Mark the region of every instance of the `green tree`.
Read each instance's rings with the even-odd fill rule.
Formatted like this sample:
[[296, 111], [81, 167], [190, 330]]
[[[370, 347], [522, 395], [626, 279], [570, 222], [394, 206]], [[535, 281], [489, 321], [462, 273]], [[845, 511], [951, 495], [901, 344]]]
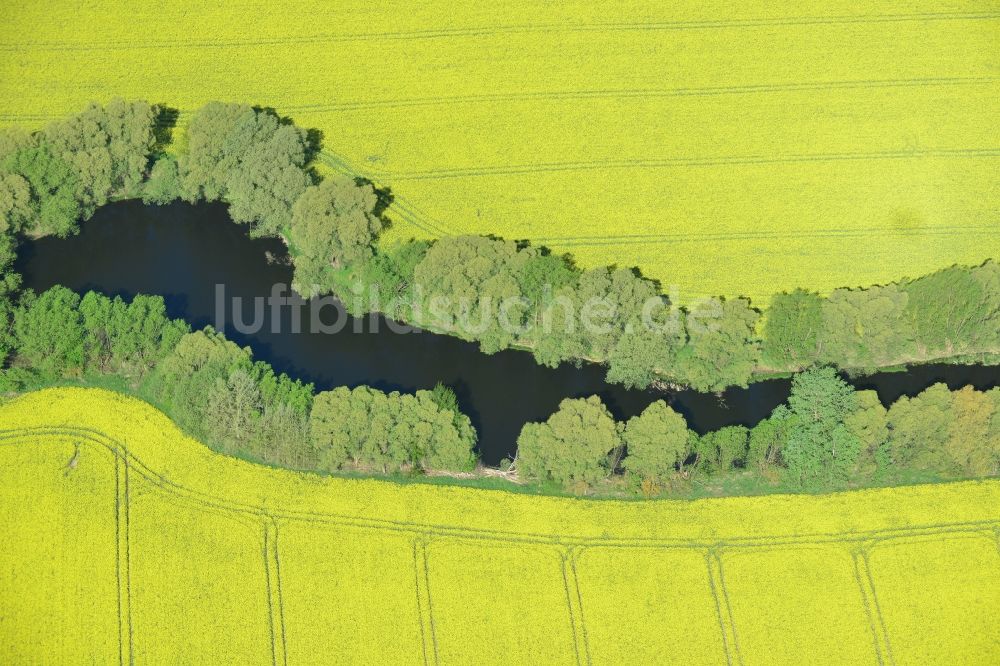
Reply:
[[4, 162], [11, 156], [25, 149], [30, 148], [36, 145], [36, 140], [31, 133], [20, 127], [14, 126], [0, 128], [0, 165]]
[[803, 486], [830, 485], [845, 481], [855, 467], [863, 445], [845, 424], [848, 417], [857, 407], [857, 397], [853, 388], [841, 379], [832, 368], [821, 368], [807, 371], [795, 376], [788, 402], [795, 419], [791, 426], [782, 452], [790, 477]]
[[678, 354], [685, 344], [685, 337], [683, 313], [679, 308], [672, 308], [665, 298], [652, 297], [649, 302], [657, 303], [656, 307], [647, 311], [648, 316], [640, 313], [627, 322], [614, 348], [607, 357], [608, 364], [607, 381], [620, 384], [630, 388], [645, 388], [670, 376], [676, 365]]
[[823, 304], [823, 331], [820, 338], [823, 359], [841, 367], [860, 368], [870, 368], [888, 364], [906, 358], [914, 353], [914, 331], [909, 327], [905, 312], [907, 301], [907, 293], [894, 284], [881, 287], [874, 287], [870, 289], [836, 289]]
[[149, 178], [144, 184], [142, 190], [142, 199], [144, 203], [162, 205], [172, 202], [181, 196], [181, 179], [176, 159], [170, 156], [160, 156], [153, 165]]
[[823, 327], [823, 299], [816, 293], [798, 289], [790, 293], [781, 293], [774, 296], [767, 310], [765, 321], [762, 348], [763, 359], [776, 368], [800, 368], [808, 366], [817, 361], [819, 357], [818, 347]]
[[762, 474], [767, 474], [776, 468], [781, 460], [781, 453], [787, 441], [789, 432], [796, 419], [786, 405], [780, 405], [768, 418], [761, 421], [750, 430], [746, 462], [748, 467], [754, 467]]
[[951, 393], [945, 384], [935, 384], [913, 398], [903, 396], [888, 409], [889, 447], [892, 463], [898, 469], [912, 469], [919, 470], [944, 469], [947, 464], [943, 451], [950, 434], [955, 415], [951, 408]]
[[183, 428], [205, 439], [213, 448], [263, 462], [291, 467], [315, 465], [315, 456], [309, 444], [308, 421], [313, 398], [313, 386], [275, 373], [269, 364], [253, 361], [249, 348], [241, 348], [210, 328], [182, 336], [158, 366], [149, 383], [152, 392], [169, 407], [173, 416]]
[[372, 433], [368, 424], [374, 425], [369, 417], [367, 395], [376, 393], [372, 388], [362, 387], [352, 390], [346, 387], [339, 387], [329, 391], [319, 393], [315, 398], [310, 420], [310, 437], [317, 454], [320, 468], [326, 470], [338, 470], [347, 465], [360, 466], [362, 462], [362, 444]]
[[261, 459], [286, 468], [314, 471], [318, 468], [316, 453], [311, 444], [309, 432], [309, 414], [304, 414], [288, 403], [269, 403], [265, 401], [260, 419], [257, 424], [255, 448], [257, 448]]
[[403, 243], [398, 242], [387, 248], [383, 248], [361, 266], [358, 274], [363, 285], [368, 286], [368, 290], [364, 290], [360, 293], [341, 294], [341, 299], [345, 301], [350, 312], [358, 317], [369, 311], [379, 311], [399, 321], [414, 321], [413, 304], [413, 288], [415, 268], [425, 256], [431, 244], [427, 241], [411, 240]]
[[10, 300], [9, 296], [0, 289], [0, 372], [5, 368], [8, 357], [15, 348], [16, 340], [13, 329], [13, 321], [15, 310], [14, 304]]
[[672, 374], [678, 382], [703, 391], [720, 391], [732, 385], [746, 386], [755, 368], [759, 364], [760, 348], [755, 329], [759, 314], [746, 299], [738, 298], [714, 302], [716, 307], [706, 307], [700, 312], [693, 312], [687, 317], [688, 343], [677, 353], [677, 362]]
[[992, 260], [977, 268], [954, 266], [903, 284], [903, 289], [907, 295], [906, 312], [908, 325], [914, 329], [919, 350], [924, 357], [971, 353], [1000, 347], [1000, 265]]
[[[543, 324], [532, 329], [533, 352], [537, 361], [553, 367], [564, 361], [584, 359], [601, 361], [610, 360], [609, 376], [613, 380], [636, 386], [648, 386], [659, 363], [669, 363], [672, 358], [678, 327], [665, 331], [657, 327], [645, 328], [644, 314], [647, 302], [663, 305], [656, 284], [642, 277], [634, 270], [609, 267], [599, 267], [579, 273], [576, 281], [558, 290], [544, 303], [542, 312], [535, 316]], [[653, 324], [664, 320], [663, 310], [654, 308]]]
[[993, 452], [994, 466], [993, 475], [1000, 473], [997, 466], [1000, 466], [1000, 388], [994, 388], [986, 393], [993, 403], [993, 410], [986, 442], [986, 449]]
[[67, 235], [76, 231], [78, 219], [88, 219], [97, 208], [115, 197], [134, 197], [139, 195], [155, 142], [154, 132], [157, 109], [144, 102], [125, 102], [117, 98], [105, 106], [91, 104], [80, 113], [51, 123], [33, 136], [21, 131], [0, 132], [0, 212], [4, 212], [9, 226], [39, 234]]
[[226, 378], [216, 377], [207, 397], [204, 413], [202, 417], [204, 430], [209, 434], [209, 441], [214, 443], [226, 453], [246, 453], [263, 408], [260, 391], [249, 371], [243, 367], [238, 367], [231, 370]]
[[0, 234], [11, 235], [18, 233], [31, 225], [36, 214], [32, 204], [32, 192], [30, 182], [19, 174], [0, 172]]
[[412, 446], [412, 461], [418, 469], [427, 470], [469, 471], [475, 467], [475, 457], [473, 450], [476, 440], [476, 434], [469, 418], [458, 410], [457, 402], [452, 399], [441, 401], [442, 396], [440, 392], [435, 396], [433, 392], [419, 391], [413, 396], [403, 394], [399, 398], [405, 407], [401, 411], [415, 436]]
[[532, 254], [519, 266], [516, 277], [521, 293], [528, 301], [530, 310], [535, 316], [534, 325], [540, 324], [540, 313], [550, 300], [552, 295], [562, 288], [571, 285], [576, 279], [576, 274], [570, 260], [565, 256], [552, 255], [543, 251], [536, 254]]
[[258, 110], [246, 105], [211, 102], [197, 111], [192, 118], [187, 129], [187, 146], [178, 160], [182, 194], [188, 201], [224, 199], [230, 203], [230, 215], [235, 221], [250, 224], [253, 235], [274, 235], [286, 229], [290, 223], [292, 206], [312, 180], [307, 170], [307, 132], [282, 121], [270, 110]]
[[30, 184], [22, 176], [15, 174], [5, 174], [0, 169], [0, 299], [4, 299], [19, 286], [19, 280], [11, 269], [16, 257], [16, 235], [32, 224], [35, 213], [32, 205]]
[[527, 313], [522, 306], [507, 307], [507, 321], [502, 322], [501, 307], [505, 301], [512, 303], [523, 297], [517, 277], [520, 266], [534, 253], [532, 249], [520, 251], [516, 243], [477, 236], [445, 237], [434, 243], [414, 270], [414, 282], [421, 292], [421, 308], [416, 323], [448, 331], [463, 338], [478, 340], [484, 353], [492, 353], [508, 347], [515, 340], [527, 317]]
[[[20, 227], [38, 234], [51, 234], [66, 236], [76, 232], [78, 220], [84, 212], [76, 197], [80, 187], [79, 179], [70, 165], [60, 157], [44, 142], [24, 148], [6, 157], [0, 168], [8, 174], [21, 177], [22, 181], [8, 179], [9, 186], [18, 188], [17, 218], [22, 220]], [[24, 214], [26, 207], [23, 200], [23, 181], [31, 185], [30, 218]], [[9, 202], [6, 207], [14, 207]]]
[[213, 431], [206, 415], [206, 397], [219, 390], [219, 380], [228, 381], [232, 372], [241, 369], [249, 373], [252, 364], [249, 350], [241, 348], [210, 328], [184, 335], [168, 356], [158, 366], [153, 384], [160, 399], [167, 403], [175, 420], [186, 430], [212, 442]]
[[642, 480], [647, 480], [658, 484], [667, 480], [684, 461], [687, 457], [689, 437], [689, 431], [683, 417], [672, 409], [663, 400], [658, 400], [645, 409], [640, 415], [632, 418], [627, 422], [623, 432], [623, 439], [628, 451], [623, 464], [628, 473]]
[[378, 198], [371, 184], [357, 184], [351, 178], [327, 178], [318, 185], [307, 188], [293, 205], [289, 235], [295, 253], [295, 289], [307, 297], [329, 290], [333, 281], [332, 272], [346, 266], [355, 266], [369, 260], [374, 254], [374, 245], [383, 223], [374, 213]]
[[459, 410], [457, 397], [453, 389], [445, 385], [441, 382], [437, 382], [430, 392], [430, 399], [440, 410], [458, 413]]
[[545, 423], [529, 423], [524, 426], [518, 439], [518, 450], [515, 463], [518, 474], [525, 479], [550, 480], [568, 486], [581, 488], [592, 485], [608, 477], [613, 472], [610, 454], [621, 446], [620, 429], [597, 395], [584, 399], [567, 399], [562, 401], [558, 410]]
[[996, 405], [990, 395], [977, 391], [970, 385], [952, 393], [952, 411], [954, 416], [945, 445], [945, 452], [955, 466], [963, 475], [974, 476], [996, 475], [1000, 471], [1000, 447], [996, 438], [991, 437], [991, 423], [995, 416]]
[[173, 348], [189, 330], [184, 321], [168, 319], [163, 299], [158, 296], [137, 295], [130, 303], [126, 303], [119, 297], [111, 299], [95, 292], [89, 292], [83, 297], [79, 308], [83, 321], [85, 336], [85, 347], [88, 366], [102, 372], [111, 372], [129, 377], [141, 378], [154, 368]]
[[737, 461], [744, 462], [747, 455], [748, 437], [749, 433], [748, 429], [742, 426], [727, 426], [718, 430], [704, 434], [697, 439], [695, 449], [697, 456], [696, 466], [707, 472], [725, 473], [731, 469]]
[[856, 399], [855, 408], [845, 416], [845, 425], [849, 433], [859, 441], [861, 446], [861, 454], [859, 458], [859, 473], [869, 476], [879, 470], [884, 470], [890, 461], [888, 419], [888, 413], [875, 391], [859, 391], [855, 393]]
[[468, 417], [440, 404], [441, 391], [437, 397], [430, 391], [418, 391], [414, 396], [396, 393], [388, 394], [363, 386], [352, 390], [342, 387], [318, 394], [315, 399], [310, 419], [310, 436], [321, 469], [336, 470], [347, 468], [380, 470], [384, 473], [398, 471], [409, 465], [416, 469], [439, 469], [464, 472], [474, 467], [475, 432]]
[[84, 332], [79, 309], [80, 297], [64, 287], [56, 286], [36, 297], [29, 293], [24, 296], [16, 313], [14, 327], [16, 351], [21, 363], [38, 372], [44, 379], [52, 379], [82, 371], [84, 363]]
[[141, 187], [156, 144], [156, 122], [159, 109], [143, 101], [127, 102], [121, 99], [114, 99], [104, 106], [92, 102], [82, 112], [50, 123], [40, 134], [42, 143], [71, 167], [75, 175], [76, 189], [73, 196], [79, 204], [84, 218], [90, 217], [96, 208], [105, 204], [114, 197], [134, 198], [140, 195]]

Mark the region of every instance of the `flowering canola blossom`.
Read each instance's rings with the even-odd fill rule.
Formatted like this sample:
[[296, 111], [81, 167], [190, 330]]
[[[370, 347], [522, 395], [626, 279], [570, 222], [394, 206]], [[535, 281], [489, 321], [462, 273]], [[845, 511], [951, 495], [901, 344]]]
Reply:
[[58, 388], [28, 394], [0, 406], [0, 513], [6, 538], [0, 553], [0, 662], [285, 663], [358, 661], [368, 663], [818, 663], [991, 663], [998, 654], [1000, 603], [1000, 482], [993, 480], [858, 491], [817, 496], [793, 495], [695, 500], [605, 501], [521, 495], [501, 491], [328, 477], [264, 467], [218, 454], [185, 436], [158, 410], [134, 398], [96, 389]]
[[1000, 253], [996, 208], [1000, 81], [995, 65], [1000, 55], [996, 4], [987, 0], [901, 0], [872, 7], [854, 0], [707, 2], [700, 0], [655, 1], [463, 2], [304, 0], [289, 7], [267, 0], [162, 2], [91, 0], [85, 3], [7, 2], [0, 25], [0, 123], [34, 127], [116, 96], [168, 103], [186, 114], [214, 99], [268, 106], [326, 134], [323, 169], [349, 171], [393, 188], [392, 227], [386, 239], [481, 233], [534, 241], [574, 254], [581, 266], [635, 265], [686, 301], [704, 295], [747, 295], [762, 305], [774, 293], [798, 287], [821, 290], [885, 283], [932, 272], [955, 263], [975, 265]]

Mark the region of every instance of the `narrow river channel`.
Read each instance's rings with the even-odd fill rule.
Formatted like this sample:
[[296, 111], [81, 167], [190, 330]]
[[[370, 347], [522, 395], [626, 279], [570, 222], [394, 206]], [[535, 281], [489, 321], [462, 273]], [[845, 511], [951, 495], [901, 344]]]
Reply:
[[[337, 333], [308, 332], [312, 306], [304, 306], [301, 317], [303, 333], [292, 332], [290, 309], [284, 309], [281, 325], [272, 330], [269, 319], [259, 333], [240, 334], [229, 315], [223, 329], [228, 338], [252, 348], [255, 358], [267, 361], [279, 371], [316, 384], [317, 390], [366, 384], [385, 390], [411, 391], [431, 388], [439, 380], [452, 387], [479, 434], [479, 452], [485, 464], [494, 465], [514, 452], [517, 436], [525, 422], [545, 420], [564, 398], [598, 394], [618, 419], [631, 418], [656, 399], [668, 399], [698, 433], [733, 424], [754, 425], [788, 397], [788, 380], [769, 380], [726, 392], [721, 396], [688, 391], [666, 394], [655, 391], [630, 390], [605, 382], [603, 367], [564, 365], [554, 370], [537, 365], [528, 352], [510, 350], [491, 355], [482, 354], [476, 345], [453, 337], [425, 332], [398, 334], [379, 316], [345, 320]], [[233, 297], [243, 298], [245, 323], [253, 321], [253, 298], [270, 296], [273, 284], [291, 284], [292, 270], [286, 262], [268, 260], [287, 256], [283, 243], [272, 239], [249, 239], [243, 226], [231, 222], [224, 204], [145, 206], [139, 201], [126, 201], [105, 206], [70, 239], [47, 238], [23, 244], [16, 269], [24, 275], [24, 286], [40, 291], [59, 283], [79, 292], [90, 290], [127, 297], [140, 293], [163, 295], [171, 316], [186, 319], [194, 328], [216, 324], [217, 285], [224, 285], [227, 310]], [[983, 390], [999, 385], [1000, 367], [935, 365], [917, 367], [905, 372], [881, 373], [854, 381], [859, 388], [875, 389], [886, 404], [904, 395], [914, 395], [936, 382], [945, 382], [953, 389], [969, 384]], [[337, 317], [334, 308], [324, 307], [322, 320], [331, 325]]]

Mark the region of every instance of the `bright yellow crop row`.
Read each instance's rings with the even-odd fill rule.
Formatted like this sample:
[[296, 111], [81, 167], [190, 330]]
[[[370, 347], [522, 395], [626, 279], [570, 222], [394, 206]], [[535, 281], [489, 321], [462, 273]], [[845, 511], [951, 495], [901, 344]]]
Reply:
[[993, 0], [910, 0], [881, 5], [847, 2], [648, 2], [482, 3], [306, 0], [290, 6], [258, 1], [130, 3], [97, 0], [86, 3], [22, 3], [6, 8], [0, 28], [0, 123], [36, 125], [112, 96], [140, 97], [190, 110], [214, 98], [268, 105], [326, 133], [327, 161], [392, 186], [396, 198], [388, 239], [472, 232], [531, 239], [574, 254], [582, 265], [637, 265], [685, 299], [704, 294], [745, 294], [762, 301], [776, 291], [801, 286], [827, 290], [912, 277], [957, 262], [974, 264], [1000, 255], [997, 170], [1000, 12]]
[[988, 663], [996, 657], [1000, 608], [1000, 481], [968, 482], [826, 495], [635, 502], [540, 497], [474, 489], [326, 477], [265, 468], [217, 454], [180, 433], [162, 413], [135, 399], [99, 390], [64, 388], [31, 393], [0, 406], [0, 525], [7, 538], [0, 554], [0, 662], [112, 662], [119, 658], [156, 663], [300, 663], [360, 661], [371, 663], [721, 663], [890, 663]]

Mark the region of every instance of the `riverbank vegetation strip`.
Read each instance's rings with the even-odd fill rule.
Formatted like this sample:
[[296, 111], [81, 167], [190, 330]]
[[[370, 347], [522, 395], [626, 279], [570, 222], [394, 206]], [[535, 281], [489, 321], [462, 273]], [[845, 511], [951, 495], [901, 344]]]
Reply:
[[[2, 616], [4, 660], [176, 660], [182, 657], [211, 661], [237, 654], [247, 663], [272, 663], [276, 652], [292, 660], [320, 648], [330, 657], [415, 662], [470, 658], [482, 663], [574, 662], [681, 654], [692, 663], [733, 662], [880, 661], [876, 645], [890, 645], [895, 663], [919, 661], [932, 654], [967, 663], [985, 663], [994, 652], [1000, 595], [997, 585], [1000, 484], [992, 480], [822, 495], [645, 502], [592, 501], [323, 477], [261, 467], [217, 454], [183, 435], [164, 415], [138, 400], [100, 390], [63, 388], [31, 393], [0, 406], [0, 506], [6, 527], [19, 537], [3, 552], [0, 585], [16, 611]], [[536, 640], [519, 640], [503, 651], [489, 647], [498, 630], [529, 638], [545, 628]], [[496, 611], [470, 620], [467, 600], [481, 594]], [[129, 608], [131, 640], [121, 640], [118, 619]], [[128, 492], [116, 493], [117, 467], [124, 467]], [[165, 638], [184, 622], [184, 642]], [[122, 605], [115, 572], [127, 577]], [[854, 556], [861, 553], [867, 563], [858, 579]], [[319, 574], [328, 582], [321, 587], [309, 583]]]
[[392, 239], [494, 233], [572, 252], [582, 266], [633, 265], [689, 298], [713, 294], [747, 296], [762, 304], [774, 294], [799, 288], [822, 291], [898, 281], [958, 263], [975, 265], [996, 254], [997, 145], [997, 7], [988, 0], [958, 0], [947, 4], [910, 0], [876, 8], [844, 0], [799, 2], [793, 6], [757, 1], [734, 4], [629, 0], [609, 7], [585, 1], [491, 5], [303, 1], [286, 13], [263, 1], [132, 3], [125, 21], [116, 2], [101, 0], [82, 7], [22, 3], [7, 9], [0, 33], [0, 123], [37, 125], [113, 95], [165, 101], [192, 112], [214, 98], [274, 107], [326, 132], [326, 164], [394, 187]]
[[477, 434], [451, 389], [439, 384], [431, 391], [386, 393], [367, 386], [315, 392], [313, 386], [279, 373], [211, 328], [192, 332], [184, 321], [167, 318], [163, 297], [139, 295], [129, 302], [88, 291], [83, 297], [63, 287], [54, 287], [41, 294], [25, 294], [14, 313], [10, 343], [15, 352], [10, 367], [0, 371], [0, 396], [58, 383], [108, 385], [157, 403], [186, 431], [222, 453], [284, 468], [320, 472], [420, 476], [441, 474], [480, 480], [492, 475], [544, 489], [577, 493], [667, 495], [689, 492], [693, 486], [743, 479], [760, 491], [772, 491], [778, 482], [796, 490], [841, 489], [906, 482], [915, 474], [939, 480], [997, 475], [1000, 470], [1000, 388], [982, 392], [967, 386], [955, 392], [938, 383], [919, 394], [884, 407], [874, 391], [857, 391], [831, 368], [812, 369], [794, 376], [788, 401], [751, 428], [730, 426], [698, 435], [665, 400], [658, 400], [627, 422], [617, 422], [598, 396], [564, 400], [547, 421], [523, 425], [513, 460], [504, 460], [501, 470], [480, 470], [476, 455]]
[[[819, 363], [858, 371], [935, 360], [986, 362], [1000, 358], [1000, 265], [991, 259], [978, 266], [953, 266], [923, 277], [866, 289], [837, 289], [827, 296], [801, 290], [776, 296], [771, 307], [761, 312], [747, 298], [711, 299], [686, 308], [638, 271], [610, 266], [580, 270], [569, 256], [556, 256], [544, 248], [489, 236], [449, 236], [432, 243], [413, 239], [386, 247], [377, 241], [393, 194], [368, 182], [334, 177], [323, 179], [312, 167], [321, 136], [267, 110], [236, 104], [210, 103], [193, 114], [181, 145], [172, 144], [168, 108], [115, 100], [105, 107], [95, 104], [38, 132], [0, 131], [0, 204], [4, 213], [0, 234], [0, 263], [11, 264], [19, 237], [70, 233], [99, 206], [114, 198], [141, 197], [149, 203], [226, 200], [233, 220], [247, 224], [252, 235], [282, 237], [288, 244], [295, 267], [295, 289], [305, 297], [333, 293], [355, 316], [377, 311], [397, 320], [477, 341], [486, 354], [512, 347], [528, 348], [540, 364], [589, 361], [607, 364], [609, 381], [632, 387], [673, 384], [711, 392], [746, 384], [761, 374], [796, 371]], [[17, 277], [5, 270], [0, 296], [17, 288]]]

